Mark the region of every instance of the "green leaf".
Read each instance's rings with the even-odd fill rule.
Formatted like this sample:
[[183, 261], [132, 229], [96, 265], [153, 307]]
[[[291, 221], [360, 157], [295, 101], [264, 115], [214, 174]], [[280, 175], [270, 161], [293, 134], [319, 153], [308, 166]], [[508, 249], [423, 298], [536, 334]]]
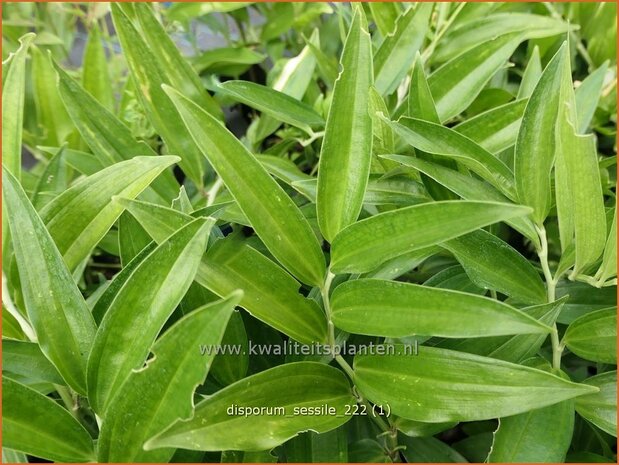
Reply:
[[[298, 55], [285, 62], [279, 74], [273, 81], [271, 86], [274, 90], [287, 95], [297, 100], [301, 100], [305, 94], [313, 76], [316, 65], [315, 53], [311, 51], [315, 49], [320, 53], [319, 42], [319, 35], [316, 29], [312, 34], [310, 38], [306, 40], [307, 44]], [[256, 126], [256, 139], [262, 140], [274, 132], [279, 127], [280, 122], [266, 115], [262, 115], [259, 119]]]
[[70, 270], [74, 270], [92, 251], [97, 244], [104, 236], [122, 213], [122, 207], [111, 200], [113, 196], [119, 195], [133, 199], [141, 192], [166, 168], [180, 159], [174, 156], [160, 156], [158, 157], [138, 157], [115, 164], [75, 183], [71, 187], [45, 206], [40, 214], [64, 259]]
[[367, 24], [361, 9], [357, 9], [348, 33], [340, 61], [342, 69], [335, 85], [321, 150], [318, 172], [317, 207], [318, 221], [323, 236], [331, 242], [342, 229], [356, 221], [361, 210], [369, 172], [372, 150], [372, 120], [368, 113], [369, 93], [373, 78], [370, 36], [367, 32]]
[[584, 383], [599, 388], [599, 392], [593, 393], [576, 399], [576, 411], [583, 417], [604, 431], [617, 438], [617, 370], [594, 376], [585, 380]]
[[[145, 441], [177, 420], [191, 417], [193, 410], [193, 393], [196, 387], [204, 382], [215, 355], [202, 354], [198, 347], [220, 345], [229, 318], [243, 293], [237, 292], [227, 298], [196, 309], [176, 323], [157, 341], [151, 350], [153, 355], [144, 369], [131, 373], [117, 395], [108, 408], [98, 441], [98, 462], [167, 462], [174, 453], [174, 449], [159, 449], [147, 452], [142, 448]], [[139, 428], [134, 427], [139, 421]]]
[[602, 93], [604, 81], [608, 67], [609, 62], [604, 62], [603, 64], [584, 79], [577, 88], [575, 92], [575, 97], [577, 120], [575, 124], [578, 134], [583, 134], [587, 131], [596, 109]]
[[551, 180], [550, 175], [555, 158], [556, 148], [555, 144], [556, 122], [559, 115], [561, 80], [562, 71], [568, 58], [568, 49], [564, 44], [546, 67], [527, 103], [516, 142], [514, 168], [517, 196], [520, 203], [531, 206], [534, 210], [533, 218], [536, 223], [541, 225], [546, 217], [551, 207]]
[[[104, 107], [61, 69], [57, 63], [53, 62], [58, 78], [58, 90], [68, 112], [80, 134], [95, 156], [93, 161], [88, 164], [94, 167], [96, 162], [101, 168], [142, 155], [157, 156], [156, 152], [144, 142], [135, 140], [129, 129], [111, 112]], [[171, 172], [165, 170], [152, 184], [152, 188], [166, 205], [177, 194], [178, 186]], [[65, 155], [69, 164], [73, 158], [83, 163], [86, 156], [82, 153], [65, 149]], [[84, 174], [95, 174], [89, 171]]]
[[178, 89], [215, 117], [223, 120], [223, 114], [222, 110], [214, 99], [205, 89], [199, 77], [179, 51], [177, 46], [155, 16], [151, 5], [144, 3], [133, 3], [132, 8], [144, 39], [159, 64], [169, 84]]
[[561, 70], [561, 85], [556, 144], [557, 156], [555, 174], [557, 211], [562, 251], [573, 242], [575, 247], [575, 261], [574, 268], [570, 276], [572, 279], [591, 265], [603, 254], [606, 238], [606, 219], [603, 194], [597, 157], [597, 150], [595, 136], [591, 134], [584, 136], [576, 134], [577, 117], [576, 112], [576, 105], [569, 63], [567, 58]]
[[449, 120], [467, 108], [479, 94], [485, 85], [500, 69], [504, 67], [507, 61], [521, 41], [521, 35], [517, 33], [503, 35], [497, 38], [494, 37], [450, 60], [429, 76], [428, 83], [432, 94], [435, 100], [436, 106], [441, 122]]
[[42, 220], [38, 215], [15, 177], [3, 168], [3, 204], [7, 212], [24, 303], [31, 324], [35, 332], [42, 351], [55, 366], [69, 385], [78, 392], [86, 393], [85, 377], [86, 363], [96, 329], [95, 324], [83, 298]]
[[288, 463], [349, 463], [348, 442], [346, 427], [341, 427], [334, 430], [324, 433], [319, 434], [312, 432], [303, 433], [285, 443], [284, 447], [286, 455], [286, 459]]
[[592, 312], [582, 316], [571, 323], [566, 332], [563, 340], [568, 349], [580, 357], [589, 360], [605, 363], [617, 364], [617, 314], [616, 309], [606, 309]]
[[[134, 85], [137, 91], [136, 96], [143, 107], [151, 123], [166, 144], [168, 153], [178, 154], [182, 159], [180, 166], [190, 179], [198, 186], [202, 186], [205, 163], [201, 152], [191, 137], [169, 98], [162, 89], [162, 84], [174, 84], [184, 89], [185, 85], [181, 86], [178, 82], [166, 73], [170, 67], [178, 64], [161, 61], [161, 54], [165, 54], [167, 60], [171, 60], [168, 48], [155, 51], [145, 40], [148, 32], [138, 30], [128, 17], [125, 11], [131, 9], [131, 5], [124, 8], [117, 4], [112, 4], [111, 9], [115, 27], [124, 52]], [[176, 47], [172, 42], [166, 45]]]
[[[300, 284], [281, 267], [243, 241], [231, 235], [214, 243], [208, 250], [199, 266], [196, 281], [219, 296], [225, 296], [237, 289], [243, 290], [244, 295], [239, 304], [255, 317], [300, 342], [309, 344], [327, 341], [327, 323], [323, 312], [313, 300], [307, 299], [299, 294]], [[129, 201], [118, 199], [137, 219], [154, 240], [160, 243], [177, 229], [191, 221], [191, 217], [170, 209], [137, 201]]]
[[265, 60], [265, 55], [247, 47], [223, 47], [204, 51], [192, 61], [194, 67], [198, 73], [207, 73], [237, 76], [244, 73], [251, 65], [258, 64]]
[[411, 67], [416, 54], [423, 44], [430, 22], [430, 16], [433, 10], [433, 3], [419, 3], [415, 8], [410, 7], [399, 16], [395, 23], [395, 29], [384, 40], [374, 55], [374, 69], [375, 81], [374, 85], [381, 94], [388, 95], [394, 92]]
[[225, 94], [229, 95], [234, 99], [260, 111], [264, 114], [269, 115], [278, 120], [299, 128], [305, 131], [309, 134], [313, 133], [312, 128], [322, 128], [325, 123], [322, 117], [309, 106], [302, 102], [286, 94], [252, 82], [246, 81], [226, 81], [219, 86]]
[[491, 109], [465, 121], [455, 126], [454, 130], [463, 135], [471, 139], [490, 153], [496, 154], [514, 145], [516, 141], [522, 118], [528, 100], [524, 98]]
[[[348, 406], [356, 404], [348, 380], [341, 371], [323, 364], [311, 362], [299, 362], [282, 365], [251, 376], [221, 390], [197, 404], [194, 415], [190, 420], [177, 422], [146, 443], [147, 450], [157, 447], [178, 447], [202, 450], [238, 450], [257, 451], [273, 448], [294, 437], [300, 432], [310, 429], [318, 433], [327, 432], [345, 423], [351, 417], [344, 414]], [[234, 408], [267, 409], [261, 414], [244, 414]], [[325, 404], [335, 410], [335, 415], [324, 412]], [[312, 409], [313, 414], [309, 415], [299, 409]]]
[[[431, 177], [466, 200], [477, 201], [509, 202], [509, 200], [495, 189], [483, 182], [475, 178], [445, 167], [408, 156], [396, 155], [387, 155], [386, 158], [416, 169]], [[539, 244], [539, 238], [535, 229], [530, 219], [523, 217], [515, 217], [504, 221], [522, 234], [535, 245]]]
[[293, 274], [303, 282], [317, 285], [322, 283], [325, 271], [324, 257], [317, 240], [308, 222], [287, 194], [267, 172], [260, 163], [222, 124], [189, 100], [170, 88], [165, 88], [179, 111], [190, 133], [221, 178], [258, 235], [272, 254]]
[[408, 116], [415, 118], [420, 119], [439, 124], [440, 120], [436, 110], [435, 103], [429, 87], [423, 67], [423, 62], [418, 52], [417, 54], [411, 79], [407, 101], [408, 109]]
[[108, 68], [108, 62], [102, 42], [101, 33], [98, 25], [95, 21], [89, 31], [88, 38], [84, 51], [82, 83], [85, 90], [91, 94], [96, 100], [108, 110], [113, 111], [115, 103], [113, 89]]
[[393, 423], [397, 430], [410, 437], [429, 437], [450, 429], [456, 426], [458, 422], [428, 423], [420, 422], [403, 418], [396, 418]]
[[454, 337], [477, 337], [524, 333], [548, 333], [551, 329], [533, 318], [499, 301], [467, 293], [428, 287], [410, 283], [370, 279], [359, 279], [344, 283], [335, 288], [331, 298], [332, 320], [336, 326], [350, 333], [392, 337], [402, 337], [416, 335]]
[[41, 174], [39, 180], [31, 197], [33, 204], [38, 212], [48, 203], [67, 189], [69, 183], [68, 172], [64, 157], [64, 145], [54, 154]]
[[32, 33], [28, 33], [19, 39], [20, 46], [17, 50], [8, 60], [8, 70], [3, 69], [2, 106], [2, 164], [19, 180], [21, 171], [22, 139], [26, 78], [26, 61], [28, 49], [36, 35]]
[[504, 417], [547, 406], [581, 395], [596, 392], [596, 388], [567, 381], [554, 375], [537, 369], [485, 357], [442, 349], [420, 346], [418, 356], [403, 354], [400, 346], [396, 346], [396, 355], [364, 355], [355, 357], [355, 384], [366, 397], [378, 404], [389, 404], [393, 414], [415, 420], [429, 422], [468, 421]]
[[57, 462], [94, 462], [94, 446], [93, 441], [88, 433], [68, 411], [49, 398], [7, 377], [3, 377], [2, 382], [3, 415], [2, 428], [3, 447], [20, 451], [33, 456]]
[[491, 463], [563, 463], [567, 452], [570, 446], [574, 429], [574, 403], [571, 399], [546, 407], [499, 419], [499, 428], [494, 432], [492, 447], [487, 460]]
[[[240, 349], [238, 354], [234, 353], [217, 354], [213, 362], [210, 373], [221, 385], [226, 386], [246, 377], [249, 363], [249, 344], [247, 334], [242, 317], [240, 312], [233, 312], [227, 326], [221, 342], [222, 346], [237, 347]], [[198, 285], [203, 289], [204, 287]]]
[[[526, 214], [530, 210], [520, 206], [491, 202], [455, 201], [446, 201], [417, 205], [379, 214], [349, 226], [338, 235], [333, 243], [331, 268], [334, 273], [358, 273], [371, 271], [387, 260], [411, 251], [438, 244], [496, 222]], [[388, 241], [384, 240], [383, 231], [390, 231], [391, 236]]]
[[617, 306], [617, 286], [609, 286], [598, 289], [593, 287], [589, 284], [580, 282], [574, 282], [566, 280], [561, 280], [557, 283], [556, 292], [557, 297], [570, 296], [558, 319], [558, 323], [569, 324], [579, 317], [590, 312]]
[[598, 284], [601, 285], [609, 279], [617, 275], [617, 208], [615, 207], [613, 212], [613, 216], [611, 226], [606, 243], [604, 251], [602, 263], [595, 276], [598, 281]]
[[354, 442], [349, 445], [349, 459], [350, 463], [391, 463], [392, 461], [387, 454], [384, 448], [376, 440], [370, 439], [361, 439], [361, 440]]
[[479, 230], [446, 242], [442, 246], [454, 254], [463, 267], [472, 281], [480, 287], [497, 291], [512, 297], [517, 300], [528, 304], [541, 303], [546, 300], [546, 291], [539, 274], [530, 262], [511, 246], [494, 235], [483, 230]]
[[[519, 363], [536, 355], [547, 338], [547, 334], [524, 334], [513, 336], [502, 336], [486, 338], [451, 340], [445, 340], [438, 343], [439, 347], [485, 356], [510, 362]], [[519, 310], [549, 327], [554, 325], [568, 297], [564, 297], [556, 301], [550, 303], [522, 308]]]
[[[208, 234], [213, 224], [212, 220], [197, 219], [181, 229], [152, 251], [136, 268], [116, 294], [100, 324], [89, 359], [87, 377], [89, 401], [94, 410], [103, 418], [106, 413], [106, 409], [132, 370], [140, 368], [144, 362], [155, 338], [184, 295], [193, 280], [206, 245]], [[137, 333], [133, 328], [141, 328]]]
[[37, 117], [37, 121], [43, 130], [43, 132], [38, 140], [42, 145], [55, 146], [61, 146], [67, 139], [73, 131], [73, 125], [62, 103], [57, 89], [55, 85], [55, 74], [50, 56], [46, 56], [38, 47], [34, 46], [31, 48], [32, 56], [32, 64], [31, 68], [32, 74], [33, 93]]
[[496, 13], [465, 22], [449, 31], [440, 42], [431, 59], [441, 62], [451, 58], [470, 48], [507, 34], [521, 33], [521, 40], [538, 39], [558, 35], [578, 28], [578, 26], [571, 26], [565, 21], [547, 16], [525, 13], [510, 12], [506, 13]]
[[397, 19], [400, 17], [401, 9], [399, 3], [381, 2], [368, 2], [368, 6], [374, 21], [380, 34], [385, 38], [390, 33], [394, 30]]
[[119, 218], [118, 223], [118, 233], [119, 251], [121, 262], [123, 269], [152, 241], [147, 232], [143, 229], [133, 215], [127, 212], [123, 212]]
[[460, 453], [445, 443], [434, 437], [426, 437], [412, 438], [400, 436], [399, 440], [405, 447], [402, 453], [408, 463], [466, 463], [467, 461]]
[[3, 374], [12, 373], [34, 381], [63, 385], [64, 381], [54, 366], [45, 356], [37, 343], [22, 341], [8, 340], [2, 339], [2, 366]]
[[449, 128], [430, 122], [402, 116], [397, 122], [389, 121], [388, 123], [393, 129], [405, 142], [422, 151], [436, 155], [452, 158], [473, 171], [481, 177], [489, 182], [510, 199], [514, 197], [514, 176], [509, 167], [495, 156], [468, 138]]
[[520, 85], [518, 89], [517, 99], [521, 100], [530, 97], [542, 74], [542, 65], [540, 57], [539, 46], [536, 45], [532, 52], [526, 67], [523, 73]]

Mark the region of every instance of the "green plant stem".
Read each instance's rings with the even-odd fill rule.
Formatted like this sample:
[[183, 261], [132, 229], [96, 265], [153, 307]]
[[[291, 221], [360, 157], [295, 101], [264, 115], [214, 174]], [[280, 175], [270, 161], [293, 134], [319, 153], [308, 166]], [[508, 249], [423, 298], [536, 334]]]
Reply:
[[[556, 285], [558, 280], [558, 276], [553, 276], [549, 266], [548, 255], [548, 244], [546, 231], [543, 225], [536, 227], [540, 241], [541, 248], [537, 250], [547, 287], [547, 299], [549, 303], [556, 301]], [[563, 349], [559, 341], [557, 324], [556, 326], [556, 322], [553, 326], [551, 333], [552, 355], [552, 365], [554, 370], [559, 370], [560, 368]]]
[[444, 35], [467, 3], [463, 2], [456, 9], [442, 27], [440, 31], [434, 37], [429, 45], [424, 51], [422, 55], [422, 59], [425, 64], [428, 58], [432, 55], [437, 44]]
[[[330, 348], [330, 352], [335, 360], [354, 384], [354, 371], [350, 365], [340, 354], [336, 354], [336, 345], [334, 325], [332, 321], [332, 316], [329, 297], [329, 293], [332, 282], [335, 275], [328, 270], [323, 285], [320, 289], [324, 307], [328, 322], [328, 341]], [[397, 437], [397, 430], [391, 426], [379, 416], [375, 415], [372, 405], [355, 388], [354, 392], [358, 403], [365, 406], [367, 415], [373, 420], [387, 438], [387, 451], [390, 457], [394, 462], [399, 460]]]
[[58, 385], [54, 385], [55, 388], [66, 407], [73, 417], [79, 421], [79, 419], [76, 407], [75, 400], [70, 390], [66, 386]]
[[335, 275], [328, 270], [327, 272], [323, 286], [321, 288], [321, 294], [326, 315], [328, 324], [328, 341], [330, 348], [330, 352], [332, 356], [335, 356], [335, 346], [336, 348], [335, 333], [334, 326], [332, 321], [332, 317], [329, 298], [329, 293], [332, 281]]
[[205, 194], [207, 201], [206, 205], [207, 207], [213, 205], [219, 191], [223, 185], [224, 184], [222, 179], [218, 177], [211, 187]]

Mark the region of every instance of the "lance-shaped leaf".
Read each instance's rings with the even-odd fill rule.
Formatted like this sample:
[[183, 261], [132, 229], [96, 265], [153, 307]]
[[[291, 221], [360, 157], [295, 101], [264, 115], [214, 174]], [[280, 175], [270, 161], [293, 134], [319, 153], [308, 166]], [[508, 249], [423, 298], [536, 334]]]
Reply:
[[55, 76], [54, 69], [52, 65], [51, 55], [47, 55], [34, 45], [31, 49], [32, 55], [32, 76], [33, 94], [37, 116], [37, 122], [41, 126], [43, 133], [39, 139], [42, 145], [57, 146], [61, 146], [67, 139], [73, 130], [73, 125], [62, 103], [57, 89], [55, 85]]
[[498, 158], [470, 139], [452, 129], [430, 122], [412, 118], [402, 117], [397, 122], [389, 121], [387, 122], [403, 140], [414, 147], [428, 153], [452, 158], [470, 169], [489, 182], [509, 198], [514, 198], [514, 176], [509, 167]]
[[447, 121], [460, 113], [468, 107], [479, 94], [491, 77], [504, 66], [506, 62], [521, 41], [521, 37], [519, 33], [507, 34], [487, 41], [454, 58], [439, 68], [429, 77], [428, 81], [441, 122]]
[[332, 320], [336, 326], [350, 333], [391, 337], [403, 337], [417, 335], [455, 337], [478, 337], [525, 333], [548, 333], [550, 328], [531, 317], [508, 305], [496, 300], [467, 293], [423, 286], [415, 284], [384, 280], [368, 279], [359, 279], [346, 282], [336, 287], [331, 298]]
[[538, 272], [529, 261], [511, 246], [494, 235], [483, 230], [479, 230], [444, 243], [441, 245], [454, 254], [465, 270], [470, 279], [477, 285], [483, 288], [497, 291], [512, 297], [516, 300], [526, 303], [532, 304], [545, 302], [546, 296], [546, 290]]
[[50, 383], [63, 385], [64, 381], [54, 366], [45, 356], [37, 343], [3, 339], [2, 344], [2, 369], [4, 373], [12, 373], [33, 381]]
[[405, 353], [403, 346], [396, 345], [393, 350], [396, 354], [356, 356], [354, 365], [355, 384], [366, 397], [377, 404], [389, 404], [393, 414], [415, 420], [429, 422], [468, 421], [504, 417], [547, 406], [581, 395], [597, 392], [597, 388], [583, 384], [574, 383], [544, 371], [495, 359], [442, 349], [420, 346], [418, 355], [414, 356]]
[[559, 115], [559, 108], [562, 71], [568, 58], [567, 45], [563, 45], [546, 67], [527, 103], [515, 146], [514, 170], [517, 196], [520, 203], [531, 206], [534, 210], [533, 217], [536, 223], [542, 224], [551, 207], [551, 181], [550, 175], [555, 157], [556, 144], [555, 140], [557, 119]]
[[41, 174], [34, 190], [31, 196], [32, 202], [35, 207], [38, 211], [57, 196], [67, 189], [69, 183], [67, 165], [64, 158], [64, 145], [54, 154]]
[[568, 349], [580, 357], [589, 360], [605, 363], [617, 364], [617, 312], [615, 308], [600, 310], [588, 313], [575, 320], [570, 324], [566, 332], [563, 340]]
[[386, 37], [374, 55], [374, 67], [375, 81], [374, 85], [381, 94], [388, 95], [394, 92], [412, 65], [415, 55], [423, 44], [430, 22], [430, 18], [433, 8], [433, 3], [420, 3], [414, 8], [410, 7], [398, 17], [393, 32]]
[[[510, 202], [507, 198], [486, 183], [470, 176], [434, 163], [429, 162], [408, 156], [396, 155], [384, 155], [383, 157], [416, 169], [431, 177], [461, 197], [466, 200], [478, 201]], [[539, 237], [530, 219], [523, 217], [518, 217], [505, 220], [505, 222], [518, 231], [534, 244], [539, 244]]]
[[[369, 272], [387, 260], [408, 252], [444, 242], [496, 222], [527, 214], [531, 210], [525, 207], [502, 203], [465, 201], [445, 201], [417, 205], [379, 214], [349, 226], [338, 235], [332, 245], [332, 258], [331, 269], [336, 273], [352, 273]], [[390, 231], [389, 241], [384, 240], [383, 231]]]
[[606, 243], [604, 251], [602, 263], [595, 276], [598, 281], [598, 285], [602, 284], [612, 277], [617, 275], [617, 209], [615, 206], [611, 226]]
[[101, 34], [98, 24], [95, 22], [89, 30], [88, 39], [85, 48], [83, 62], [83, 69], [82, 82], [85, 90], [91, 94], [96, 100], [108, 110], [113, 111], [114, 107], [114, 98], [113, 89], [108, 68], [108, 62], [101, 38]]
[[608, 62], [604, 62], [602, 65], [586, 77], [578, 87], [575, 92], [575, 97], [577, 120], [576, 130], [580, 134], [584, 134], [587, 130], [597, 107], [602, 93], [604, 81], [608, 68]]
[[567, 452], [571, 444], [574, 431], [574, 401], [568, 400], [539, 409], [535, 409], [521, 414], [499, 419], [499, 428], [494, 432], [492, 447], [487, 460], [491, 463], [563, 463]]
[[229, 319], [243, 293], [237, 292], [226, 299], [209, 304], [193, 311], [176, 323], [156, 342], [151, 351], [153, 356], [144, 369], [130, 374], [126, 382], [109, 406], [98, 441], [98, 462], [168, 462], [175, 449], [158, 449], [146, 452], [143, 447], [144, 442], [179, 419], [188, 419], [193, 414], [193, 394], [197, 386], [203, 383], [216, 354], [201, 354], [200, 346], [215, 346], [220, 344]]
[[[141, 155], [157, 156], [156, 152], [145, 142], [136, 140], [128, 127], [87, 92], [63, 70], [57, 63], [53, 62], [58, 78], [57, 86], [61, 97], [68, 112], [80, 134], [95, 156], [93, 161], [88, 165], [104, 167]], [[178, 185], [174, 179], [172, 173], [166, 170], [152, 182], [152, 188], [166, 204], [178, 193]], [[70, 165], [72, 159], [78, 160], [83, 163], [88, 155], [78, 151], [72, 158], [72, 150], [65, 149], [65, 155]], [[93, 174], [90, 170], [87, 174]]]
[[423, 67], [423, 62], [419, 53], [417, 53], [410, 84], [407, 101], [408, 109], [408, 116], [415, 118], [424, 120], [439, 124], [440, 120], [436, 110], [435, 103], [429, 87]]
[[[144, 362], [155, 338], [180, 301], [193, 280], [206, 245], [208, 234], [213, 224], [212, 220], [197, 219], [181, 229], [156, 248], [136, 268], [123, 285], [110, 305], [99, 327], [89, 359], [87, 377], [89, 401], [94, 410], [101, 416], [105, 415], [107, 407], [132, 370], [140, 368]], [[133, 330], [139, 328], [138, 333]]]
[[593, 135], [580, 135], [576, 133], [577, 116], [575, 99], [569, 63], [566, 58], [561, 69], [561, 87], [556, 137], [557, 156], [555, 174], [557, 211], [562, 249], [564, 250], [573, 243], [575, 248], [575, 261], [574, 268], [570, 277], [573, 278], [586, 269], [590, 265], [594, 264], [603, 252], [606, 240], [606, 220], [603, 194], [597, 157], [596, 139]]
[[[305, 94], [313, 76], [317, 61], [313, 50], [318, 50], [318, 53], [322, 53], [319, 47], [319, 34], [316, 28], [307, 42], [307, 44], [298, 55], [288, 60], [282, 68], [279, 74], [274, 80], [271, 86], [274, 90], [285, 94], [297, 100], [301, 100]], [[262, 140], [274, 132], [279, 127], [280, 122], [267, 115], [262, 115], [257, 123], [256, 130], [256, 139]]]
[[93, 462], [95, 457], [93, 440], [81, 424], [65, 409], [49, 398], [3, 375], [2, 384], [3, 414], [2, 429], [3, 448], [13, 449], [28, 454], [48, 460], [60, 462]]
[[322, 283], [325, 271], [325, 261], [319, 244], [309, 224], [297, 206], [244, 145], [218, 121], [189, 100], [167, 86], [166, 90], [180, 113], [186, 126], [194, 139], [219, 175], [258, 235], [272, 254], [293, 274], [305, 283], [318, 285]]
[[226, 94], [234, 99], [260, 111], [264, 114], [269, 115], [278, 120], [299, 128], [311, 135], [313, 127], [315, 129], [323, 127], [325, 123], [322, 117], [306, 104], [284, 93], [274, 90], [262, 85], [247, 81], [227, 81], [218, 86]]
[[[193, 417], [187, 421], [179, 421], [146, 443], [146, 448], [165, 447], [179, 447], [197, 450], [239, 450], [256, 451], [270, 449], [279, 445], [301, 432], [309, 429], [319, 433], [327, 432], [347, 422], [351, 417], [344, 414], [348, 406], [356, 403], [347, 379], [341, 371], [323, 364], [312, 362], [297, 362], [275, 367], [244, 379], [219, 391], [198, 404]], [[329, 414], [326, 408], [334, 409]]]
[[551, 17], [526, 13], [511, 13], [496, 13], [465, 22], [449, 31], [440, 42], [431, 59], [441, 62], [450, 59], [463, 51], [505, 34], [522, 33], [521, 40], [525, 40], [548, 37], [561, 34], [579, 27], [571, 25], [561, 19], [556, 19]]
[[401, 10], [401, 5], [397, 3], [381, 2], [368, 3], [372, 18], [374, 21], [380, 34], [384, 37], [393, 32], [397, 20], [400, 16]]
[[113, 165], [88, 177], [82, 179], [45, 206], [41, 212], [41, 217], [54, 240], [68, 267], [72, 270], [88, 256], [92, 250], [105, 235], [123, 211], [121, 206], [112, 202], [112, 197], [116, 195], [133, 198], [141, 192], [166, 168], [180, 159], [174, 156], [161, 156], [159, 157], [137, 157]]
[[617, 438], [617, 370], [594, 376], [585, 380], [584, 383], [599, 388], [599, 392], [580, 397], [576, 401], [576, 411], [583, 417], [604, 431]]
[[146, 43], [142, 35], [136, 28], [119, 4], [112, 4], [111, 8], [115, 26], [136, 90], [136, 95], [151, 123], [166, 144], [168, 153], [178, 154], [182, 159], [180, 166], [190, 179], [198, 186], [202, 186], [205, 162], [202, 155], [188, 132], [173, 104], [163, 90], [161, 86], [172, 82], [162, 67], [162, 63]]
[[[244, 294], [239, 304], [255, 317], [300, 342], [310, 344], [317, 342], [326, 342], [327, 334], [327, 323], [323, 312], [313, 300], [304, 298], [299, 292], [300, 284], [281, 267], [243, 241], [233, 236], [229, 236], [215, 242], [208, 250], [198, 269], [196, 281], [219, 296], [227, 296], [236, 289], [242, 290]], [[118, 199], [135, 217], [154, 240], [160, 243], [177, 229], [190, 222], [192, 217], [170, 209], [142, 202]]]
[[525, 108], [528, 100], [526, 99], [521, 99], [491, 109], [461, 123], [454, 127], [455, 131], [469, 138], [491, 153], [495, 154], [500, 152], [515, 144]]
[[372, 150], [372, 121], [368, 112], [369, 104], [369, 93], [373, 78], [370, 36], [367, 32], [367, 24], [361, 9], [357, 9], [346, 39], [340, 62], [342, 69], [335, 84], [321, 151], [318, 172], [317, 207], [318, 222], [323, 235], [328, 241], [332, 241], [339, 231], [356, 221], [361, 210], [369, 173]]
[[[547, 334], [524, 334], [513, 336], [502, 336], [486, 338], [464, 339], [456, 340], [446, 339], [438, 343], [439, 347], [485, 356], [510, 362], [518, 363], [535, 356], [547, 338]], [[554, 325], [563, 306], [568, 299], [566, 296], [560, 299], [550, 303], [521, 308], [520, 311], [534, 318], [548, 327]]]
[[2, 163], [16, 178], [20, 180], [22, 145], [22, 134], [26, 80], [25, 73], [28, 48], [35, 37], [34, 33], [29, 33], [20, 38], [20, 46], [17, 51], [8, 58], [3, 67], [8, 65], [8, 70], [3, 70], [2, 107]]
[[7, 212], [24, 303], [31, 324], [37, 336], [41, 349], [48, 359], [54, 364], [65, 380], [75, 390], [84, 394], [86, 390], [85, 375], [87, 358], [96, 330], [95, 324], [86, 304], [49, 232], [31, 204], [16, 178], [3, 168], [3, 204]]
[[536, 45], [533, 50], [522, 76], [521, 82], [518, 90], [517, 99], [521, 100], [522, 99], [527, 98], [531, 95], [541, 76], [542, 72], [542, 66], [540, 57], [539, 46]]
[[133, 9], [133, 13], [145, 41], [161, 67], [170, 85], [178, 89], [218, 119], [223, 119], [223, 112], [215, 100], [205, 89], [199, 77], [189, 63], [180, 53], [177, 46], [155, 16], [151, 5], [144, 3], [135, 3], [124, 5], [120, 5], [130, 17], [129, 10]]
[[208, 73], [229, 76], [237, 76], [243, 74], [252, 65], [262, 63], [266, 56], [248, 47], [223, 47], [204, 51], [198, 56], [191, 60], [193, 66], [199, 74]]

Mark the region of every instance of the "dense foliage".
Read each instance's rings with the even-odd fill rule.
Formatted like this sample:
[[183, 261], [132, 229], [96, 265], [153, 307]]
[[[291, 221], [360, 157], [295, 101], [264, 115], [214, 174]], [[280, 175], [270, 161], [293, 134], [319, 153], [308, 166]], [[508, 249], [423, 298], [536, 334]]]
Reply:
[[4, 461], [161, 462], [616, 462], [617, 265], [616, 220], [616, 3], [93, 3], [3, 3], [2, 441]]

